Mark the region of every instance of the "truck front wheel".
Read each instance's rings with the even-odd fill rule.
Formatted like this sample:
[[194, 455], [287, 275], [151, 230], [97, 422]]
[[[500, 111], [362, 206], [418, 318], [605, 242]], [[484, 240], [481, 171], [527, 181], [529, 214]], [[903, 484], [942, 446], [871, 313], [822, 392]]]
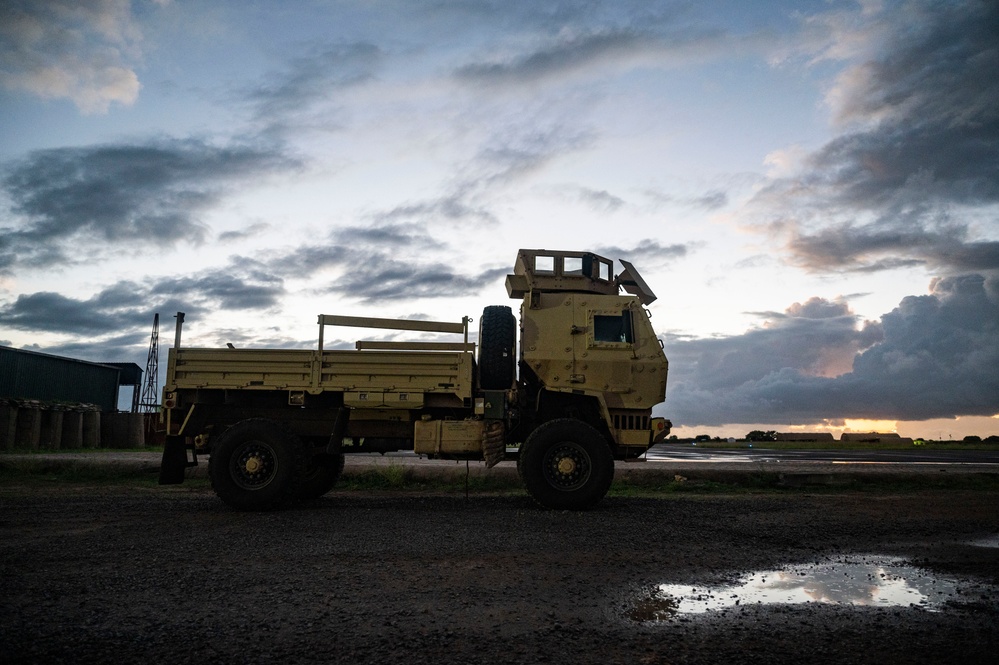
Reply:
[[249, 419], [237, 423], [224, 432], [215, 443], [209, 458], [209, 475], [213, 489], [224, 503], [239, 510], [265, 510], [280, 505], [291, 495], [297, 478], [301, 477], [304, 468], [301, 444], [295, 436], [285, 431], [278, 423], [265, 419]]
[[579, 420], [566, 418], [546, 422], [529, 435], [520, 452], [519, 468], [527, 490], [538, 504], [547, 508], [577, 510], [590, 508], [601, 500], [608, 490], [613, 479], [614, 463], [610, 447], [602, 435], [593, 427]]

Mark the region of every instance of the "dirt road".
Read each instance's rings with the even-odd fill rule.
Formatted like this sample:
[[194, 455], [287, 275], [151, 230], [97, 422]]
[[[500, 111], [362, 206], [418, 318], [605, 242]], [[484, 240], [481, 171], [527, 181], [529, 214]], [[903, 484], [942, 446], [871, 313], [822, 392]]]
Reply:
[[[999, 647], [999, 523], [999, 492], [944, 490], [899, 494], [856, 492], [676, 496], [660, 499], [610, 497], [590, 513], [550, 512], [537, 509], [524, 494], [505, 496], [344, 492], [282, 511], [259, 514], [231, 512], [203, 487], [24, 487], [0, 486], [0, 650], [6, 663], [267, 663], [751, 663], [995, 663]], [[748, 573], [791, 565], [804, 570], [815, 564], [866, 555], [898, 558], [919, 566], [917, 575], [961, 581], [961, 590], [912, 607], [877, 607], [833, 604], [739, 605], [701, 614], [674, 614], [658, 595], [659, 584], [725, 585]]]

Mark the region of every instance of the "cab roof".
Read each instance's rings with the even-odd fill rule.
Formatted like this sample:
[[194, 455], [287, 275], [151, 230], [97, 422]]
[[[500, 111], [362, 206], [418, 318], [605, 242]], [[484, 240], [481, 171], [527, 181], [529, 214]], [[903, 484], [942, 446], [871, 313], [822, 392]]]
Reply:
[[506, 276], [506, 287], [510, 298], [521, 299], [530, 292], [542, 293], [565, 292], [590, 293], [609, 295], [617, 295], [622, 287], [629, 294], [638, 296], [644, 306], [654, 302], [657, 298], [630, 262], [619, 260], [625, 270], [616, 277], [613, 273], [613, 261], [591, 252], [536, 249], [521, 249], [518, 253], [513, 273]]

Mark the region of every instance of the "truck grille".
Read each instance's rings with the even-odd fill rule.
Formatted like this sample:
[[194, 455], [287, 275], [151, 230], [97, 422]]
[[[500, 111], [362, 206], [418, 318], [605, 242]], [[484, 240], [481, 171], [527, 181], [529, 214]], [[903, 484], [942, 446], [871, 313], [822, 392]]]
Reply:
[[614, 414], [613, 417], [615, 429], [622, 430], [649, 430], [650, 426], [650, 419], [648, 415]]

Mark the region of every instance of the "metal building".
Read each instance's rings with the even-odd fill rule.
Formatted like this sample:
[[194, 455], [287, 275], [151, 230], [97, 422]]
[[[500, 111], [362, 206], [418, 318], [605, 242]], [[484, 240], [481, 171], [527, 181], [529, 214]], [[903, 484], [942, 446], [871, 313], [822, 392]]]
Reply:
[[116, 367], [30, 351], [0, 346], [0, 398], [30, 399], [48, 401], [96, 404], [104, 413], [117, 411], [117, 405], [120, 370]]

